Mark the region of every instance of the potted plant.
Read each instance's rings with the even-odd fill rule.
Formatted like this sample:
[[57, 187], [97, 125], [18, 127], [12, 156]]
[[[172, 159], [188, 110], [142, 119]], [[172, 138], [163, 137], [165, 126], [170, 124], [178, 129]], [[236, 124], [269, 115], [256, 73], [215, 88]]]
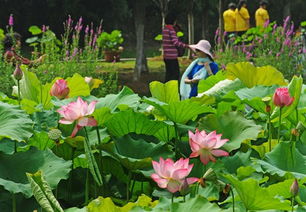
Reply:
[[109, 62], [111, 62], [115, 60], [117, 63], [120, 59], [120, 54], [123, 50], [123, 48], [124, 47], [120, 46], [123, 42], [124, 40], [122, 36], [122, 34], [120, 30], [114, 30], [110, 33], [104, 32], [102, 32], [97, 41], [99, 46], [102, 50], [106, 61]]

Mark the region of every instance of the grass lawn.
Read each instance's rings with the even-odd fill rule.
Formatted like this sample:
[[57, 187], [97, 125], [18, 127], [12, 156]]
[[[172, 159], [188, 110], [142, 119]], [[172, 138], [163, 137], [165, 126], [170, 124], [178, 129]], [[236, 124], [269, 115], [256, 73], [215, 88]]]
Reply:
[[[132, 89], [136, 93], [137, 93], [141, 96], [146, 96], [150, 95], [149, 88], [149, 83], [153, 81], [159, 81], [164, 82], [165, 72], [164, 62], [162, 57], [158, 56], [160, 57], [148, 58], [148, 63], [149, 73], [142, 73], [139, 81], [133, 81], [133, 75], [135, 64], [134, 60], [125, 61], [121, 61], [116, 63], [110, 63], [102, 62], [99, 67], [98, 72], [108, 72], [113, 71], [118, 73], [118, 83], [120, 87], [127, 86]], [[190, 63], [190, 60], [183, 58], [179, 58], [181, 74]]]

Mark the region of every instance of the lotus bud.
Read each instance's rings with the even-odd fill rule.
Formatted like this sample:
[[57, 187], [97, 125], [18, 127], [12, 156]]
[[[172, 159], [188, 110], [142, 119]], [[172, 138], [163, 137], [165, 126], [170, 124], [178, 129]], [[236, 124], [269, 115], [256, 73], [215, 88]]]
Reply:
[[53, 96], [57, 97], [59, 99], [64, 99], [69, 96], [68, 95], [70, 90], [68, 86], [67, 87], [67, 83], [64, 79], [60, 79], [56, 81], [53, 85], [50, 91], [50, 95]]
[[23, 73], [20, 67], [20, 65], [17, 65], [15, 70], [13, 74], [14, 78], [19, 81], [20, 80], [22, 79]]
[[292, 184], [290, 188], [290, 193], [291, 191], [292, 196], [296, 196], [298, 194], [299, 190], [299, 186], [297, 180], [298, 179], [295, 179]]
[[84, 79], [85, 81], [89, 86], [90, 88], [93, 84], [93, 78], [91, 77], [85, 77]]
[[271, 106], [270, 105], [266, 105], [266, 109], [265, 107], [266, 112], [270, 113], [271, 110]]

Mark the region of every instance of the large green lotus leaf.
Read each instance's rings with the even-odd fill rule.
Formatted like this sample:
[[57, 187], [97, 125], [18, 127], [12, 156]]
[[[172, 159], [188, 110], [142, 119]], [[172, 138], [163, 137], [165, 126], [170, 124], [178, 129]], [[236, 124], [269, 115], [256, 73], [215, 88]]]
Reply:
[[154, 136], [158, 138], [161, 141], [168, 142], [174, 138], [175, 138], [176, 135], [175, 128], [173, 125], [167, 125], [157, 131]]
[[67, 179], [69, 173], [71, 169], [71, 161], [66, 161], [57, 157], [49, 150], [42, 151], [32, 148], [26, 152], [19, 152], [13, 155], [0, 154], [0, 183], [4, 188], [12, 193], [23, 193], [27, 197], [32, 196], [31, 188], [26, 175], [27, 172], [32, 173], [36, 172], [40, 169], [44, 174], [44, 176], [51, 188], [55, 188], [61, 179]]
[[237, 169], [242, 166], [248, 166], [251, 162], [250, 160], [251, 150], [247, 151], [249, 152], [244, 153], [240, 151], [233, 155], [234, 156], [225, 157], [221, 159], [224, 164], [224, 166], [228, 172], [232, 174], [236, 174]]
[[89, 86], [85, 81], [84, 79], [80, 74], [76, 73], [73, 76], [66, 79], [67, 83], [67, 87], [68, 86], [70, 90], [69, 95], [70, 98], [80, 96], [89, 96], [90, 94], [90, 90]]
[[129, 133], [143, 134], [148, 135], [153, 135], [157, 132], [162, 128], [166, 126], [166, 124], [162, 122], [158, 121], [151, 120], [145, 115], [141, 113], [135, 112], [132, 110], [125, 110], [127, 111], [122, 111], [113, 115], [113, 117], [105, 123], [106, 126], [109, 132], [113, 135], [120, 137]]
[[126, 212], [133, 211], [131, 209], [137, 206], [139, 207], [152, 208], [156, 206], [158, 202], [156, 199], [156, 201], [152, 201], [152, 199], [146, 195], [142, 194], [143, 195], [139, 196], [137, 201], [135, 202], [130, 202], [125, 205], [122, 207], [116, 206], [113, 202], [111, 198], [107, 197], [108, 198], [99, 197], [88, 204], [87, 209], [88, 212], [103, 212], [101, 211], [110, 212]]
[[129, 88], [124, 86], [120, 93], [116, 94], [110, 94], [105, 97], [101, 98], [98, 99], [98, 103], [96, 104], [96, 108], [106, 107], [110, 108], [112, 112], [115, 111], [118, 106], [122, 105], [126, 105], [129, 107], [133, 108], [137, 108], [139, 104], [140, 97], [136, 94], [130, 89]]
[[20, 90], [21, 98], [23, 99], [27, 99], [38, 104], [42, 104], [45, 109], [50, 109], [52, 106], [51, 102], [50, 89], [52, 85], [47, 83], [46, 85], [42, 85], [41, 83], [35, 74], [27, 70], [26, 66], [21, 66], [21, 67], [23, 71], [23, 77], [20, 81]]
[[152, 160], [159, 160], [160, 157], [167, 158], [171, 158], [174, 154], [169, 148], [167, 144], [158, 143], [158, 144], [150, 143], [142, 139], [133, 139], [128, 135], [118, 139], [114, 142], [108, 144], [102, 145], [102, 149], [107, 152], [113, 157], [120, 161], [123, 166], [130, 170], [134, 170], [148, 168], [152, 166]]
[[93, 114], [93, 115], [95, 119], [96, 121], [97, 119], [98, 125], [102, 126], [106, 123], [105, 122], [109, 120], [112, 116], [110, 109], [111, 108], [105, 107], [100, 107], [102, 108], [95, 109], [94, 113]]
[[[303, 82], [303, 78], [301, 77], [294, 76], [288, 86], [289, 92], [291, 97], [294, 97], [294, 100], [292, 104], [288, 107], [283, 107], [282, 112], [282, 119], [286, 117], [295, 110], [299, 103], [300, 98], [302, 89]], [[276, 106], [272, 113], [271, 118], [271, 122], [274, 122], [279, 121], [279, 116], [280, 108]]]
[[206, 91], [213, 87], [214, 85], [220, 81], [225, 80], [223, 79], [227, 79], [226, 78], [223, 72], [222, 71], [218, 71], [216, 75], [213, 75], [204, 80], [200, 80], [198, 86], [198, 93], [201, 93]]
[[27, 67], [22, 65], [21, 68], [23, 72], [23, 77], [20, 81], [20, 90], [21, 98], [24, 99], [24, 98], [27, 99], [31, 100], [37, 103], [39, 103], [40, 92], [41, 86], [42, 88], [41, 82], [40, 82], [35, 74], [29, 71], [28, 71]]
[[194, 198], [190, 198], [185, 202], [177, 202], [180, 200], [174, 200], [174, 204], [171, 204], [171, 200], [166, 198], [161, 198], [158, 204], [152, 209], [150, 208], [136, 207], [131, 210], [131, 212], [149, 211], [156, 212], [186, 212], [188, 211], [193, 212], [201, 211], [214, 212], [228, 212], [232, 211], [232, 208], [228, 209], [223, 209], [219, 207], [215, 204], [211, 203], [205, 198], [199, 195]]
[[272, 96], [275, 91], [275, 89], [279, 87], [280, 86], [275, 85], [271, 86], [267, 86], [257, 85], [257, 86], [250, 88], [243, 88], [235, 92], [235, 93], [241, 100], [245, 100], [246, 99], [251, 100], [255, 98], [255, 97], [259, 97], [262, 98], [268, 96]]
[[280, 72], [275, 68], [271, 66], [256, 67], [251, 64], [252, 63], [246, 62], [240, 62], [235, 64], [231, 63], [227, 65], [227, 78], [233, 80], [237, 78], [238, 78], [244, 83], [246, 87], [251, 88], [257, 85], [262, 85], [267, 86], [278, 85], [282, 86], [287, 84], [281, 72]]
[[178, 85], [178, 81], [174, 80], [172, 80], [166, 83], [163, 83], [156, 81], [151, 82], [149, 86], [150, 87], [150, 91], [153, 97], [161, 101], [166, 103], [177, 102], [181, 99], [179, 99]]
[[286, 210], [290, 210], [290, 202], [286, 200], [286, 201], [282, 202], [278, 199], [275, 198], [275, 190], [273, 193], [273, 189], [278, 190], [274, 187], [263, 188], [259, 186], [259, 182], [255, 179], [249, 178], [247, 180], [241, 181], [235, 178], [231, 175], [225, 175], [224, 177], [228, 180], [230, 181], [231, 185], [233, 185], [245, 207], [248, 210], [267, 210], [271, 209]]
[[165, 116], [170, 120], [176, 123], [179, 123], [184, 124], [190, 120], [191, 120], [195, 118], [199, 115], [205, 113], [214, 113], [215, 110], [209, 106], [205, 105], [202, 105], [196, 102], [194, 102], [189, 99], [178, 102], [173, 102], [169, 104], [165, 104], [163, 105], [156, 103], [158, 102], [151, 98], [145, 98], [144, 101], [149, 104], [153, 106], [157, 109]]
[[286, 175], [286, 174], [291, 175], [291, 174], [295, 176], [297, 178], [302, 178], [306, 177], [306, 168], [305, 170], [306, 162], [306, 156], [302, 155], [295, 147], [294, 143], [286, 142], [280, 142], [271, 152], [267, 153], [264, 160], [254, 159], [255, 163], [259, 164], [265, 172], [267, 172], [273, 175], [276, 174], [282, 177]]
[[6, 137], [17, 141], [24, 141], [28, 139], [32, 134], [32, 127], [34, 123], [32, 121], [29, 117], [24, 111], [19, 109], [18, 106], [16, 106], [10, 105], [6, 103], [0, 102], [0, 138], [2, 137]]
[[217, 100], [221, 101], [222, 97], [226, 95], [230, 92], [233, 92], [245, 87], [243, 83], [238, 79], [233, 80], [224, 79], [226, 80], [222, 80], [215, 85], [211, 88], [203, 93], [202, 94], [210, 96], [214, 96]]
[[201, 130], [212, 131], [216, 130], [218, 134], [222, 134], [222, 139], [230, 139], [223, 147], [229, 152], [236, 149], [240, 148], [242, 142], [248, 140], [252, 140], [256, 139], [262, 127], [258, 125], [252, 120], [248, 120], [243, 117], [240, 113], [236, 112], [228, 112], [218, 118], [215, 114], [210, 114], [200, 120], [199, 127]]

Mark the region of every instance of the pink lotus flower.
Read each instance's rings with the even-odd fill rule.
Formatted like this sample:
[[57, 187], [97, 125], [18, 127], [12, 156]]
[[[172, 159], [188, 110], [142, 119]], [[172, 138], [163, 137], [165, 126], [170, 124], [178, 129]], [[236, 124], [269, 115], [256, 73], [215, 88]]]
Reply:
[[198, 181], [198, 178], [190, 177], [192, 178], [186, 178], [189, 174], [193, 168], [193, 164], [189, 165], [189, 158], [185, 159], [181, 158], [177, 161], [175, 162], [171, 159], [162, 160], [164, 159], [160, 157], [159, 163], [155, 161], [152, 161], [153, 167], [156, 173], [152, 173], [151, 178], [157, 183], [160, 188], [166, 188], [172, 193], [176, 193], [174, 192], [180, 191], [186, 188], [186, 184], [189, 185], [194, 183]]
[[91, 102], [89, 105], [79, 97], [78, 98], [76, 102], [72, 102], [67, 105], [62, 106], [57, 112], [61, 114], [63, 118], [59, 121], [59, 123], [64, 124], [71, 124], [76, 121], [77, 122], [73, 131], [71, 135], [73, 138], [76, 134], [82, 127], [87, 126], [97, 126], [97, 121], [93, 118], [88, 116], [92, 114], [94, 111], [96, 103], [96, 101]]
[[282, 107], [286, 106], [290, 106], [293, 102], [294, 101], [294, 97], [290, 97], [290, 95], [288, 89], [289, 88], [277, 88], [273, 96], [273, 100], [274, 104], [275, 105], [282, 108]]
[[70, 90], [68, 86], [67, 88], [67, 83], [64, 79], [60, 79], [56, 81], [53, 85], [50, 91], [50, 95], [53, 96], [57, 97], [59, 99], [66, 99], [64, 98], [68, 97], [69, 92]]
[[208, 135], [204, 130], [200, 132], [197, 128], [195, 134], [193, 134], [190, 130], [189, 133], [189, 142], [192, 152], [190, 156], [190, 158], [201, 156], [200, 157], [201, 162], [205, 165], [207, 165], [209, 161], [215, 162], [216, 161], [215, 157], [226, 156], [230, 154], [227, 152], [218, 148], [222, 147], [228, 140], [229, 139], [221, 139], [222, 134], [216, 134], [216, 131], [210, 132]]

